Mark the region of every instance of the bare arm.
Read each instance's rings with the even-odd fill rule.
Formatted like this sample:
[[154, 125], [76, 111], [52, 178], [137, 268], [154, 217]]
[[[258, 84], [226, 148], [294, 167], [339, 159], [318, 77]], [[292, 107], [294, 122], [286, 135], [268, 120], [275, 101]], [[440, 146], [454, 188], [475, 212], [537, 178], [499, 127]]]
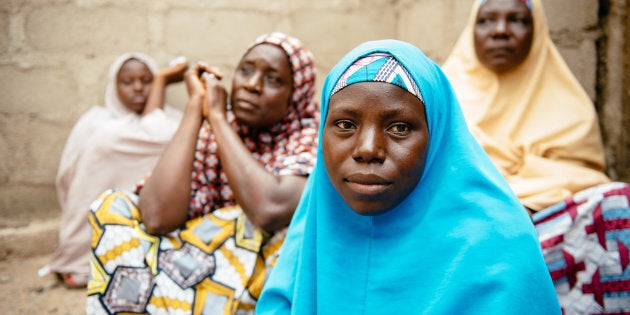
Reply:
[[213, 131], [219, 150], [219, 157], [230, 184], [236, 200], [253, 224], [267, 231], [274, 231], [288, 225], [301, 196], [302, 191], [306, 182], [306, 177], [298, 176], [275, 176], [267, 171], [252, 155], [238, 135], [231, 127], [226, 119], [226, 111], [227, 93], [216, 78], [206, 77], [207, 103], [208, 108], [204, 113]]
[[181, 82], [184, 78], [184, 74], [188, 67], [188, 63], [182, 62], [184, 63], [178, 63], [160, 70], [156, 74], [145, 106], [141, 115], [143, 116], [147, 115], [156, 109], [163, 108], [165, 100], [165, 93], [167, 85], [172, 83]]
[[185, 72], [185, 78], [189, 96], [189, 100], [179, 127], [160, 158], [147, 182], [140, 193], [139, 206], [144, 224], [148, 232], [155, 234], [165, 234], [180, 227], [187, 220], [187, 213], [190, 201], [191, 177], [198, 134], [203, 122], [202, 108], [205, 97], [205, 90], [197, 76], [197, 66]]

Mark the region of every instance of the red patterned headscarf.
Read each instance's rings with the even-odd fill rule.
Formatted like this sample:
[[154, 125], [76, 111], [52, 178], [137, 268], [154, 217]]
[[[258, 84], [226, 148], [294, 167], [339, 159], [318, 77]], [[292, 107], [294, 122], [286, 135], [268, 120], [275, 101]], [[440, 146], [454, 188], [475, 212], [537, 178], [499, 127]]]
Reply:
[[[278, 46], [286, 53], [292, 69], [293, 82], [292, 101], [287, 113], [279, 123], [264, 131], [255, 131], [239, 123], [232, 112], [228, 110], [228, 119], [256, 160], [274, 175], [301, 175], [306, 176], [311, 173], [316, 158], [319, 118], [319, 108], [313, 98], [315, 93], [315, 68], [312, 55], [299, 40], [280, 33], [276, 32], [259, 36], [247, 51], [260, 44], [270, 44]], [[236, 205], [236, 201], [220, 162], [214, 137], [208, 124], [200, 132], [193, 167], [189, 218], [198, 217], [219, 208]]]

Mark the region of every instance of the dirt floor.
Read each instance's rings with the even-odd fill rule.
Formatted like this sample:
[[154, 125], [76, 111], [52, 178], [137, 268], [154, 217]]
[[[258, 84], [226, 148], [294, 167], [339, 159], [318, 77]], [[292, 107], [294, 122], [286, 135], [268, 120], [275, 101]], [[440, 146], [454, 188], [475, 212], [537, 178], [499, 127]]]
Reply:
[[37, 274], [37, 270], [46, 264], [49, 259], [47, 255], [24, 258], [16, 257], [8, 257], [0, 262], [0, 313], [9, 315], [18, 314], [45, 314], [66, 315], [85, 314], [85, 301], [86, 293], [85, 289], [71, 289], [64, 287], [52, 274], [41, 278]]

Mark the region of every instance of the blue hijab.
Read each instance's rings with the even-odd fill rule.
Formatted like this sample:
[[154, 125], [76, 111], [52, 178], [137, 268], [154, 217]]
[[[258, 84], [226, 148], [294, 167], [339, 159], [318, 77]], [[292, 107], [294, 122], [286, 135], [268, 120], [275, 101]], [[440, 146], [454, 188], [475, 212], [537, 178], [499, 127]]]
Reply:
[[381, 215], [363, 216], [356, 213], [344, 202], [329, 180], [323, 158], [318, 159], [292, 221], [279, 259], [266, 283], [256, 309], [257, 314], [561, 314], [558, 300], [541, 252], [534, 228], [526, 212], [501, 175], [468, 130], [457, 100], [447, 79], [438, 66], [413, 45], [395, 40], [365, 42], [345, 55], [327, 76], [322, 91], [320, 137], [323, 133], [331, 93], [346, 69], [361, 57], [377, 52], [391, 54], [407, 69], [424, 98], [430, 139], [423, 176], [413, 191], [393, 209]]

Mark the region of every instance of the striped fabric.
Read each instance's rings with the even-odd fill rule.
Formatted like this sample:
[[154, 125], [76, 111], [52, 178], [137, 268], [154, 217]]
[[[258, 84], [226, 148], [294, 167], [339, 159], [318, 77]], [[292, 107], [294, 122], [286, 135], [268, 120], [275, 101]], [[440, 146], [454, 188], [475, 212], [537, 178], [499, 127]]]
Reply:
[[630, 314], [630, 185], [623, 183], [610, 183], [596, 186], [578, 193], [571, 198], [534, 214], [533, 218], [548, 267], [565, 314]]

